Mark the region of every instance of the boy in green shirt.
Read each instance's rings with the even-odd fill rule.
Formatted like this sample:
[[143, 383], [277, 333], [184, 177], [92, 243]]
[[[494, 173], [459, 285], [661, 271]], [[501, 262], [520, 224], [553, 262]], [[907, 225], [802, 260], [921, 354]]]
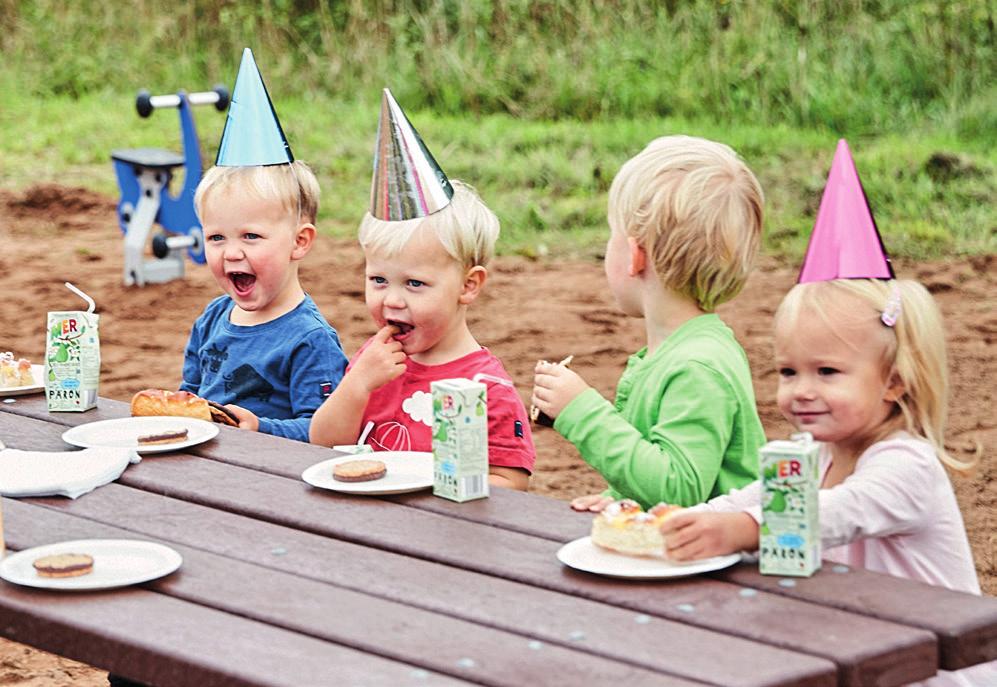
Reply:
[[554, 419], [554, 428], [577, 447], [583, 459], [600, 472], [609, 484], [608, 492], [575, 498], [572, 508], [596, 512], [615, 499], [631, 498], [647, 509], [660, 502], [688, 507], [758, 479], [758, 449], [766, 440], [757, 413], [747, 357], [730, 330], [713, 311], [717, 305], [734, 297], [744, 285], [761, 241], [763, 190], [750, 170], [728, 146], [699, 138], [672, 136], [656, 139], [623, 166], [610, 188], [608, 217], [611, 230], [605, 256], [605, 270], [612, 293], [624, 314], [645, 319], [647, 347], [631, 356], [618, 385], [615, 403], [610, 403], [565, 364], [537, 363], [532, 402], [537, 409]]

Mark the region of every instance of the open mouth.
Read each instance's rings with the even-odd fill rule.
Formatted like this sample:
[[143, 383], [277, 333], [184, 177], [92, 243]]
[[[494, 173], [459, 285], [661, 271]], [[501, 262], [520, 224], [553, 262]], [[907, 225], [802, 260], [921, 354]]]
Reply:
[[232, 272], [227, 275], [236, 293], [241, 296], [247, 295], [251, 292], [256, 280], [255, 275], [239, 272]]
[[387, 324], [395, 327], [399, 331], [393, 336], [397, 339], [405, 338], [414, 328], [414, 325], [396, 320], [387, 320]]

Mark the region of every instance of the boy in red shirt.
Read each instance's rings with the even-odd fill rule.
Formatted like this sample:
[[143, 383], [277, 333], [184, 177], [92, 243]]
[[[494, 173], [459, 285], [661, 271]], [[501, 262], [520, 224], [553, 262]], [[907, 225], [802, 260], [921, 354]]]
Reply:
[[386, 89], [379, 127], [370, 212], [362, 220], [358, 237], [366, 259], [366, 304], [380, 330], [359, 349], [339, 386], [313, 416], [309, 440], [326, 446], [354, 443], [365, 424], [375, 423], [366, 441], [376, 450], [430, 451], [433, 421], [430, 381], [462, 377], [485, 382], [487, 386], [489, 434], [489, 480], [492, 485], [525, 490], [536, 458], [526, 410], [503, 364], [475, 340], [467, 325], [466, 310], [482, 291], [499, 231], [499, 222], [470, 186], [448, 180]]

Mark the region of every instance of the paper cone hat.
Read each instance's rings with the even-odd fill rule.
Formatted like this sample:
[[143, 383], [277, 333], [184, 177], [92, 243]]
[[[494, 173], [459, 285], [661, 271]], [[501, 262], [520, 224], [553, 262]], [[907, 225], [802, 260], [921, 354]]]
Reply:
[[218, 166], [259, 166], [292, 163], [294, 158], [250, 49], [246, 48], [243, 54], [215, 163]]
[[838, 144], [798, 282], [801, 283], [839, 279], [864, 278], [892, 279], [894, 274], [870, 209], [847, 143], [842, 139]]
[[449, 205], [454, 192], [450, 182], [388, 89], [384, 88], [374, 158], [370, 211], [373, 216], [381, 220], [396, 221], [420, 218], [434, 213]]

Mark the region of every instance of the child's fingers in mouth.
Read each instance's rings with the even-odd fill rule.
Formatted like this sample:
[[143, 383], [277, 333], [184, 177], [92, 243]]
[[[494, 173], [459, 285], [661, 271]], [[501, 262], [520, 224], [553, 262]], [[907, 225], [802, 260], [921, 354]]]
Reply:
[[396, 332], [395, 337], [406, 337], [414, 328], [414, 326], [408, 323], [395, 320], [387, 320], [387, 324], [396, 328]]

